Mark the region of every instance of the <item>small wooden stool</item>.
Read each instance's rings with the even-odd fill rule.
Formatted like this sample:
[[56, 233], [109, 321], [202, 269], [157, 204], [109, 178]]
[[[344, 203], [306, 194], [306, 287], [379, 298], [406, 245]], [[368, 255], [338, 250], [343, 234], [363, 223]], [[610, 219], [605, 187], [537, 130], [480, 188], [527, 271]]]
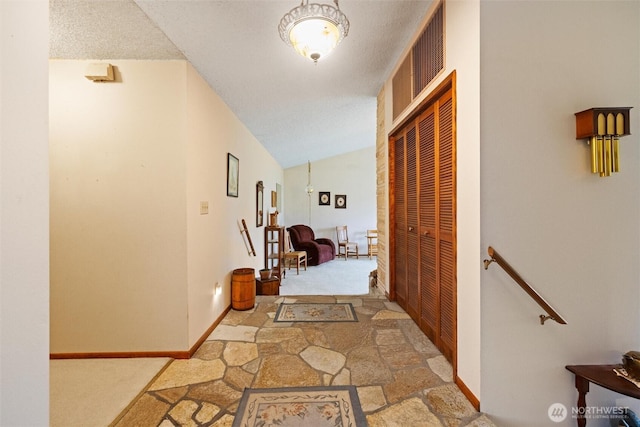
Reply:
[[301, 263], [303, 263], [305, 271], [307, 270], [307, 255], [306, 251], [293, 251], [289, 252], [285, 252], [284, 255], [285, 263], [285, 267], [288, 263], [288, 268], [291, 269], [292, 264], [295, 260], [297, 273], [299, 276], [299, 271]]

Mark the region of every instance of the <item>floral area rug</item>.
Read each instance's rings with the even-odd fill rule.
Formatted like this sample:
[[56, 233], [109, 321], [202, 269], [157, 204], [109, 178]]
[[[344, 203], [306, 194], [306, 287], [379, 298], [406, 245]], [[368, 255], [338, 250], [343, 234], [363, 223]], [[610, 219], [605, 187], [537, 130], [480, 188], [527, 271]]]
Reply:
[[281, 303], [278, 308], [273, 322], [357, 322], [358, 320], [354, 309], [351, 303]]
[[367, 425], [365, 417], [362, 411], [355, 386], [331, 386], [323, 387], [284, 388], [274, 389], [245, 389], [242, 397], [232, 427], [269, 427], [273, 426], [284, 427], [358, 427]]

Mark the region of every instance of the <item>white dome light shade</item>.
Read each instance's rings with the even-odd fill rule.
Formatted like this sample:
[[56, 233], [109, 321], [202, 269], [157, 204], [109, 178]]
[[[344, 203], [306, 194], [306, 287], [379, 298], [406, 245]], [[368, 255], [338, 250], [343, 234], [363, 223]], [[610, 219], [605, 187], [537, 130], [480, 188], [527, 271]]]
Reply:
[[348, 33], [350, 23], [345, 15], [337, 8], [330, 5], [309, 4], [307, 0], [299, 6], [293, 9], [282, 18], [278, 27], [280, 36], [283, 41], [294, 48], [299, 54], [315, 62], [322, 58], [332, 51]]
[[328, 20], [320, 19], [307, 19], [299, 22], [292, 27], [289, 34], [291, 44], [296, 51], [301, 55], [314, 61], [321, 59], [332, 51], [338, 43], [339, 39], [339, 32], [337, 26]]

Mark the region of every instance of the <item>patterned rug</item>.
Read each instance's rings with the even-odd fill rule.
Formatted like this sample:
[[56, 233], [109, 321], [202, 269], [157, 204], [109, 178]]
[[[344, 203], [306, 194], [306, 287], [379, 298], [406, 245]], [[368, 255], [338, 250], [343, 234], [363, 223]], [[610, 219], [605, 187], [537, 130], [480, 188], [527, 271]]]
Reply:
[[351, 303], [281, 303], [278, 308], [273, 322], [357, 322], [358, 320], [354, 309]]
[[365, 416], [362, 411], [355, 386], [332, 386], [324, 387], [281, 388], [277, 389], [245, 389], [242, 397], [232, 427], [267, 427], [271, 426], [286, 427], [358, 427], [367, 425]]

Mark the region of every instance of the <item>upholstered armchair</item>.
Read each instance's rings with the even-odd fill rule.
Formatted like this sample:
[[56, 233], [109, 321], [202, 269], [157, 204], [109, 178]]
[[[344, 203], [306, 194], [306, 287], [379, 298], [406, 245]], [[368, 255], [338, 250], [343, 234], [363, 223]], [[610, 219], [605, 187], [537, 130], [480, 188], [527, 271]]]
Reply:
[[307, 265], [314, 266], [334, 259], [336, 254], [334, 242], [330, 239], [326, 238], [320, 238], [316, 239], [313, 231], [308, 225], [298, 224], [287, 228], [293, 246], [296, 251], [307, 251]]

